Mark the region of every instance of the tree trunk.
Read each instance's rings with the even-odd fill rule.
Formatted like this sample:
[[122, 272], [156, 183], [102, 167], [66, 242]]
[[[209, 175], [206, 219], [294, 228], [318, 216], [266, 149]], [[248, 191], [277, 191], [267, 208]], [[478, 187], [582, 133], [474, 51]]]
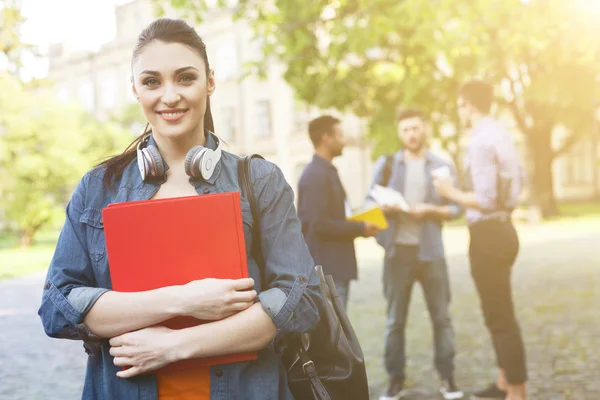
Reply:
[[554, 154], [551, 143], [551, 130], [540, 132], [531, 132], [528, 136], [529, 154], [533, 162], [533, 170], [530, 179], [531, 198], [536, 206], [538, 206], [542, 216], [545, 219], [559, 215], [559, 211], [557, 205], [554, 192], [552, 164], [553, 166]]
[[34, 236], [37, 230], [27, 229], [22, 232], [22, 233], [19, 240], [21, 248], [22, 247], [27, 248], [31, 246], [33, 244], [34, 240]]

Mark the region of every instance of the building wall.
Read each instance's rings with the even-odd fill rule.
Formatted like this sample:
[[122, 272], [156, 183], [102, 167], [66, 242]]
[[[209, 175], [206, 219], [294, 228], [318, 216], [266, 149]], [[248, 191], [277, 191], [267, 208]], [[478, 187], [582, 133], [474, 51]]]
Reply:
[[[303, 167], [312, 157], [313, 149], [307, 134], [308, 121], [324, 112], [304, 105], [295, 99], [293, 90], [282, 80], [283, 67], [272, 63], [265, 80], [250, 76], [240, 81], [243, 63], [261, 58], [260, 44], [252, 40], [252, 30], [243, 20], [232, 24], [230, 14], [222, 12], [212, 12], [197, 29], [206, 44], [211, 67], [215, 70], [217, 89], [210, 101], [215, 123], [215, 130], [226, 142], [226, 150], [243, 155], [257, 152], [278, 164], [294, 189]], [[51, 48], [49, 77], [54, 83], [58, 99], [77, 101], [100, 118], [104, 118], [135, 100], [131, 91], [130, 76], [130, 59], [137, 35], [154, 17], [150, 0], [135, 0], [116, 8], [117, 37], [94, 53], [71, 53], [60, 45]], [[600, 153], [599, 143], [589, 137], [555, 162], [554, 166], [556, 194], [560, 200], [572, 200], [588, 198], [598, 194], [600, 183], [597, 160]], [[372, 170], [371, 149], [364, 139], [365, 131], [363, 121], [353, 116], [330, 112], [342, 119], [348, 145], [343, 155], [333, 162], [337, 166], [353, 207], [361, 206], [371, 179]]]

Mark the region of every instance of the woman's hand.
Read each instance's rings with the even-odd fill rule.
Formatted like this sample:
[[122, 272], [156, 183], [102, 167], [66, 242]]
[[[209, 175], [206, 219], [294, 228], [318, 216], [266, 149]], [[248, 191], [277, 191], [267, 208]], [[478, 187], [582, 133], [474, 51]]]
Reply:
[[257, 293], [253, 288], [255, 281], [251, 278], [246, 278], [234, 280], [224, 279], [215, 279], [211, 278], [193, 281], [185, 285], [174, 287], [173, 288], [179, 300], [180, 309], [178, 313], [184, 316], [190, 316], [202, 320], [210, 321], [223, 319], [239, 312], [247, 309], [254, 303]]
[[177, 341], [175, 338], [175, 331], [164, 327], [156, 326], [158, 327], [151, 327], [128, 333], [112, 338], [109, 342], [111, 346], [110, 353], [114, 358], [114, 365], [122, 367], [131, 367], [127, 369], [119, 372], [116, 375], [121, 378], [129, 378], [144, 373], [158, 369], [172, 362], [177, 361], [176, 350]]

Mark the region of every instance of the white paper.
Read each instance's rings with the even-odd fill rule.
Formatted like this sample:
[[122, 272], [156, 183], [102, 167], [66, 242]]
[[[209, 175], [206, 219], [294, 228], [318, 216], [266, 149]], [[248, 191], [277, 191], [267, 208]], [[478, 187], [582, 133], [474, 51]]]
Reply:
[[409, 211], [410, 207], [401, 193], [395, 190], [385, 187], [378, 185], [374, 185], [374, 186], [369, 193], [369, 197], [381, 206], [393, 206], [398, 207], [407, 213]]
[[443, 166], [435, 169], [431, 172], [433, 176], [437, 178], [442, 179], [450, 178], [451, 176], [451, 172], [448, 166]]

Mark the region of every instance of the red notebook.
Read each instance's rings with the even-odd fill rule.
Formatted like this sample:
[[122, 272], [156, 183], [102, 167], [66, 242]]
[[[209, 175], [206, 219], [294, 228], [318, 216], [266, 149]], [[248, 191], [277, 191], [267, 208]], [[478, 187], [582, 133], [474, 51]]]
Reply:
[[[248, 277], [247, 262], [239, 192], [111, 204], [102, 211], [109, 265], [113, 289], [122, 292], [145, 291], [167, 286], [181, 285], [197, 279], [212, 278], [235, 279]], [[161, 372], [253, 360], [257, 359], [257, 352], [198, 359], [183, 360], [163, 367]], [[204, 322], [191, 317], [177, 317], [160, 324], [173, 329], [187, 328]]]

